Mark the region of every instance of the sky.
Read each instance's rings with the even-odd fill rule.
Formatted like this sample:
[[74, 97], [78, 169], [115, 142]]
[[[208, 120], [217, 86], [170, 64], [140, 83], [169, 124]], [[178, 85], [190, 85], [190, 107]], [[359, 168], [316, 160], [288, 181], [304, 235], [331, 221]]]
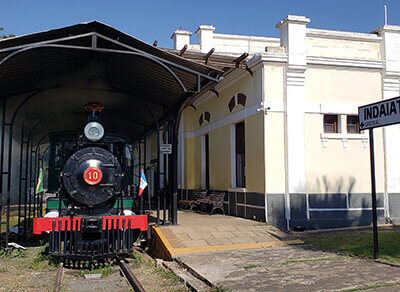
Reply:
[[216, 33], [223, 33], [275, 37], [279, 37], [279, 30], [274, 27], [282, 19], [289, 14], [308, 16], [311, 20], [307, 27], [314, 28], [347, 31], [370, 32], [384, 24], [384, 4], [388, 9], [388, 24], [395, 25], [400, 25], [400, 0], [260, 0], [213, 0], [185, 0], [176, 1], [170, 0], [159, 1], [153, 0], [49, 0], [0, 0], [1, 9], [0, 26], [4, 28], [3, 33], [8, 34], [22, 35], [71, 25], [94, 20], [102, 22], [151, 44], [157, 39], [159, 47], [172, 48], [171, 34], [180, 27], [193, 32], [191, 43], [197, 43], [197, 37], [194, 33], [198, 26], [203, 24], [214, 25]]

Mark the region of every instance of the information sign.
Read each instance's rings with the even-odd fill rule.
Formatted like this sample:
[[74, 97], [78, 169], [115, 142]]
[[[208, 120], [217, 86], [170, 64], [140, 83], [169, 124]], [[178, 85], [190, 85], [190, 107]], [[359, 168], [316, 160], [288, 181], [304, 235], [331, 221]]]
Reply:
[[359, 118], [359, 126], [360, 130], [370, 129], [373, 128], [391, 125], [393, 124], [400, 123], [400, 96], [394, 98], [375, 103], [362, 106], [358, 108]]
[[160, 153], [163, 154], [171, 154], [172, 152], [172, 144], [161, 144], [160, 147]]

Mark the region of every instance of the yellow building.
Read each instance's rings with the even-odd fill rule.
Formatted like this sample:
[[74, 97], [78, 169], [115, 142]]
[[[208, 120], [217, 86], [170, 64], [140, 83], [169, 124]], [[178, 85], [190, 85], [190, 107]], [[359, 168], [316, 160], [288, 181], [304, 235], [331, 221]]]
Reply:
[[[370, 33], [343, 32], [307, 28], [310, 18], [289, 15], [276, 25], [280, 32], [280, 38], [233, 35], [215, 33], [213, 26], [201, 25], [196, 32], [199, 44], [190, 44], [191, 31], [177, 30], [173, 33], [174, 49], [170, 51], [183, 57], [225, 68], [224, 80], [210, 90], [202, 92], [182, 114], [179, 131], [179, 178], [180, 198], [190, 198], [192, 190], [205, 189], [225, 192], [225, 214], [265, 221], [283, 228], [321, 228], [371, 224], [371, 198], [368, 135], [358, 130], [357, 108], [362, 105], [393, 97], [399, 95], [400, 57], [400, 26], [386, 25]], [[381, 223], [400, 218], [400, 211], [397, 207], [400, 203], [400, 132], [399, 125], [375, 130], [376, 175], [378, 198], [378, 218]], [[244, 61], [245, 67], [237, 59], [244, 53], [249, 54]]]

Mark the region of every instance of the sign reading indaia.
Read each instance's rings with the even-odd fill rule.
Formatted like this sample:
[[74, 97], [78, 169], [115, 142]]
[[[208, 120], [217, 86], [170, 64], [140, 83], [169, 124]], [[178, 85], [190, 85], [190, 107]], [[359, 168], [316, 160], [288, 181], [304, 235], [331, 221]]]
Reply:
[[375, 103], [362, 106], [358, 108], [359, 118], [359, 126], [360, 130], [370, 129], [374, 128], [379, 127], [400, 123], [400, 96], [394, 98]]

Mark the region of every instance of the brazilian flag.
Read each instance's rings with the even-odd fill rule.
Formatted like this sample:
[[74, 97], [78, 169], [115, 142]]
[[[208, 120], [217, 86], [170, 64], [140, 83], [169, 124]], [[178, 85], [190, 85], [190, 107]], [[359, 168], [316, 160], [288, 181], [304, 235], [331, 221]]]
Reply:
[[35, 194], [38, 194], [43, 192], [44, 191], [43, 186], [43, 178], [42, 169], [41, 167], [38, 179], [38, 182], [36, 187]]

